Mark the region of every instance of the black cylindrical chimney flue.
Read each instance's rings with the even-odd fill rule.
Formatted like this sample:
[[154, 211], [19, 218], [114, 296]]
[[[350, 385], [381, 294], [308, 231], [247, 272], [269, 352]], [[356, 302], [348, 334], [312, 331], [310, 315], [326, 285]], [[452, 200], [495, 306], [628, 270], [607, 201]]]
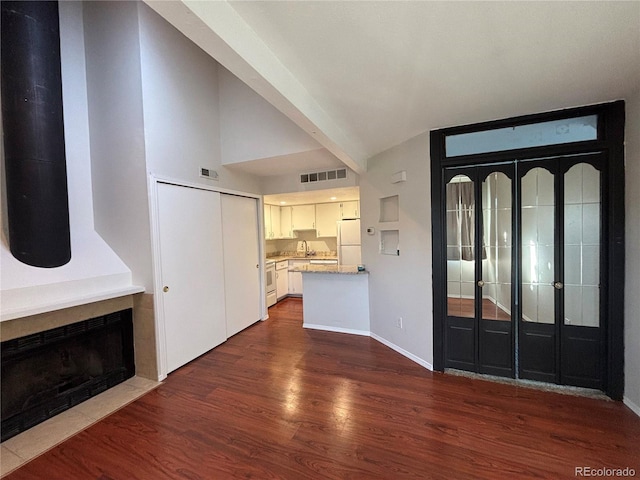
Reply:
[[7, 204], [10, 250], [17, 259], [32, 266], [52, 268], [67, 264], [71, 256], [63, 116], [58, 2], [24, 1], [1, 1], [1, 85]]

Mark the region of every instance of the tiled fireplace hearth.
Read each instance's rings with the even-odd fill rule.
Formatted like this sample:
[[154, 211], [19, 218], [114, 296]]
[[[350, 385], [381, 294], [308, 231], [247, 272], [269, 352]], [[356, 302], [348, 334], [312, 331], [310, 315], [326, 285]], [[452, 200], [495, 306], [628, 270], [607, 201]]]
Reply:
[[[158, 385], [155, 332], [153, 309], [153, 295], [138, 294], [123, 296], [31, 316], [0, 322], [0, 341], [4, 342], [2, 376], [3, 441], [0, 451], [1, 476], [142, 395]], [[32, 382], [19, 381], [27, 370], [38, 364], [29, 357], [48, 343], [53, 347], [51, 353], [45, 353], [44, 363], [58, 363], [53, 373], [36, 366], [36, 376], [42, 375], [44, 391], [39, 393], [15, 391], [32, 389]], [[14, 415], [18, 403], [33, 411], [34, 418], [26, 420], [25, 426], [37, 425], [15, 436], [15, 422], [4, 422], [9, 417]], [[13, 369], [7, 369], [5, 360], [11, 356], [8, 351], [25, 345], [25, 349], [15, 352]], [[56, 415], [42, 423], [42, 409], [48, 409]], [[108, 333], [102, 340], [92, 339], [93, 334], [101, 329]], [[65, 400], [57, 394], [69, 390], [73, 398]], [[122, 347], [128, 349], [122, 361], [116, 360]], [[69, 334], [72, 343], [65, 343], [64, 334]], [[33, 405], [47, 403], [51, 405], [33, 409]], [[12, 396], [17, 400], [11, 405], [6, 399]], [[72, 370], [78, 374], [74, 380], [69, 374]], [[89, 378], [86, 388], [79, 385]], [[99, 394], [85, 401], [89, 394]], [[134, 361], [136, 377], [132, 377]], [[99, 373], [104, 373], [103, 379], [98, 379]], [[117, 324], [126, 325], [122, 330]], [[84, 367], [77, 366], [84, 361]]]

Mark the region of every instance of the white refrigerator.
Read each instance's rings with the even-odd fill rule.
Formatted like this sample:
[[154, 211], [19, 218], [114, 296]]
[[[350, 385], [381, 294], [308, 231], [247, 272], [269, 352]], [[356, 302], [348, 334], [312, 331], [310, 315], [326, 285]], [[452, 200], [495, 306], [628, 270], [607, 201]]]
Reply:
[[358, 265], [362, 263], [361, 258], [361, 242], [360, 219], [354, 219], [352, 220], [344, 220], [338, 222], [338, 235], [337, 239], [338, 257], [338, 261], [339, 265]]

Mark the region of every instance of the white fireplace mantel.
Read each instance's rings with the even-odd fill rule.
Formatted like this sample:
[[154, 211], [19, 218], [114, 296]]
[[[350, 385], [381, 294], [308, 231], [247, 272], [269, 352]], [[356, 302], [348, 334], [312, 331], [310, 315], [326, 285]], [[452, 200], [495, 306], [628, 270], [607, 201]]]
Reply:
[[0, 262], [2, 267], [0, 271], [0, 321], [6, 321], [39, 314], [143, 292], [145, 287], [133, 285], [131, 271], [96, 232], [89, 231], [72, 234], [72, 257], [70, 262], [62, 267], [52, 268], [38, 268], [23, 264], [12, 256], [4, 237], [0, 246]]

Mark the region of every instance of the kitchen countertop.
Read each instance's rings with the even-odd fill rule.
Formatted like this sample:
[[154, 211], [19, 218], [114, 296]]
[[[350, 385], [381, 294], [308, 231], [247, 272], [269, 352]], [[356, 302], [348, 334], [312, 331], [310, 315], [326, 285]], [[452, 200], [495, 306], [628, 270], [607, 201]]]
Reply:
[[318, 265], [311, 264], [307, 265], [303, 265], [295, 266], [289, 270], [293, 272], [312, 273], [337, 274], [357, 275], [364, 274], [368, 274], [368, 271], [358, 271], [357, 265]]

